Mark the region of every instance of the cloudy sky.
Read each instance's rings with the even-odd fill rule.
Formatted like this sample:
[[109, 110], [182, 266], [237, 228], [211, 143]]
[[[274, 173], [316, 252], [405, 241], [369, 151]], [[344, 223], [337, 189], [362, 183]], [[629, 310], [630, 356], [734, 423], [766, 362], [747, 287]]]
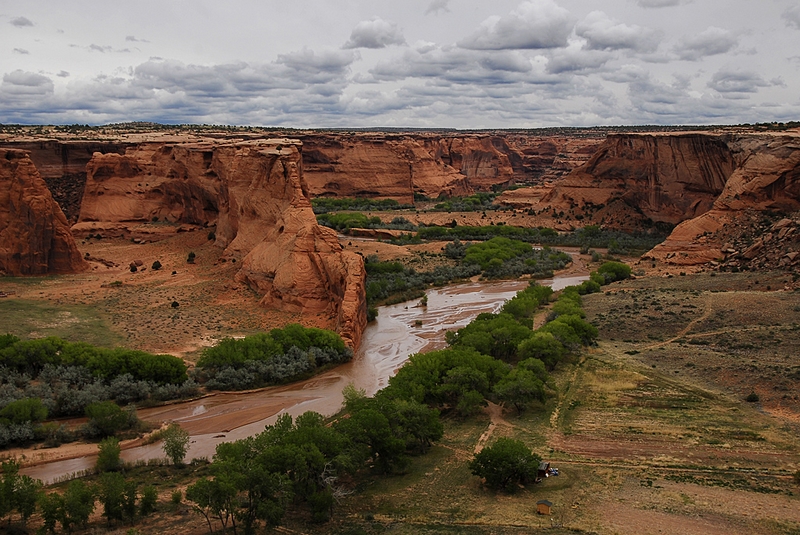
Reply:
[[800, 120], [800, 4], [795, 0], [289, 0], [125, 0], [0, 0], [0, 123], [95, 124], [128, 121], [145, 121], [303, 127], [354, 127], [387, 126], [477, 128], [659, 124], [716, 124]]

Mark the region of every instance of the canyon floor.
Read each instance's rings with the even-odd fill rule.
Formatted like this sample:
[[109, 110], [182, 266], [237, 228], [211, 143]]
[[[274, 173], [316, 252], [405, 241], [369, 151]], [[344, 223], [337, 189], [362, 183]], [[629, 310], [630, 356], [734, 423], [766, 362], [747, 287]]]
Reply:
[[[444, 438], [426, 456], [414, 458], [407, 473], [387, 479], [369, 476], [338, 504], [332, 522], [311, 528], [305, 518], [287, 518], [284, 533], [527, 533], [539, 527], [551, 533], [797, 533], [800, 528], [800, 490], [792, 475], [800, 469], [800, 405], [797, 388], [800, 372], [796, 358], [800, 343], [800, 296], [788, 286], [792, 279], [786, 272], [689, 274], [657, 269], [648, 275], [612, 285], [584, 299], [584, 310], [600, 331], [600, 342], [578, 361], [556, 371], [557, 392], [546, 404], [521, 414], [491, 405], [482, 418], [467, 421], [446, 417]], [[84, 239], [78, 247], [92, 259], [93, 270], [79, 275], [0, 280], [0, 331], [27, 336], [55, 335], [106, 345], [120, 345], [176, 354], [192, 362], [201, 348], [219, 337], [247, 333], [301, 320], [298, 316], [259, 309], [257, 295], [233, 281], [236, 265], [222, 262], [205, 229], [179, 233], [164, 241], [140, 244], [114, 237]], [[483, 489], [466, 465], [478, 447], [501, 435], [521, 438], [562, 474], [511, 494], [497, 494]], [[157, 483], [162, 502], [159, 514], [136, 525], [140, 533], [205, 533], [205, 521], [184, 505], [168, 506], [170, 495], [206, 471], [202, 464], [179, 470], [168, 467], [131, 472], [143, 482]], [[401, 248], [390, 244], [345, 238], [343, 244], [352, 250], [416, 263], [422, 267], [436, 262], [441, 243]], [[554, 503], [554, 515], [545, 517], [535, 514], [536, 502], [543, 498]], [[137, 259], [143, 263], [134, 274], [128, 266]], [[319, 318], [301, 318], [305, 324], [325, 323]], [[190, 250], [197, 255], [194, 265], [186, 262]], [[164, 266], [159, 271], [151, 268], [156, 259]], [[753, 392], [760, 401], [744, 401]]]

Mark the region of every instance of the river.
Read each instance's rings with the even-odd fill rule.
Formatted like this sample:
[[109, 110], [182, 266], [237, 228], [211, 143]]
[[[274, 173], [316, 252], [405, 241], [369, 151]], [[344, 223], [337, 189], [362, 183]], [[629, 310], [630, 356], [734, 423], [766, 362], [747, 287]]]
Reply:
[[[528, 285], [528, 281], [506, 281], [493, 283], [479, 282], [460, 284], [428, 291], [428, 302], [425, 308], [416, 301], [381, 307], [376, 321], [367, 326], [362, 338], [362, 345], [352, 361], [307, 380], [280, 387], [272, 387], [249, 392], [215, 393], [196, 400], [138, 410], [138, 416], [145, 421], [177, 421], [191, 436], [187, 459], [213, 456], [217, 444], [257, 434], [284, 412], [296, 416], [310, 410], [329, 416], [340, 410], [343, 400], [342, 391], [349, 383], [371, 395], [388, 384], [389, 379], [411, 354], [445, 347], [445, 332], [465, 326], [481, 312], [497, 312], [504, 302]], [[48, 483], [66, 475], [93, 467], [97, 456], [91, 455], [43, 463], [24, 468], [21, 472]], [[164, 457], [160, 443], [123, 448], [122, 459], [128, 462]], [[539, 282], [556, 290], [585, 281], [587, 276], [565, 276]]]

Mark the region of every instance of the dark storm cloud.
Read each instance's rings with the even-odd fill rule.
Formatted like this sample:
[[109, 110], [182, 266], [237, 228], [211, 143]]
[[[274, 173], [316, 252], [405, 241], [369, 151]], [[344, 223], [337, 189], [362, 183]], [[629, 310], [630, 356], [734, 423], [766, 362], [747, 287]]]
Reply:
[[467, 49], [484, 50], [523, 49], [548, 49], [566, 46], [574, 25], [573, 18], [568, 11], [551, 0], [530, 0], [519, 5], [516, 9], [506, 16], [488, 18], [479, 29], [458, 43], [460, 47]]
[[12, 19], [9, 23], [14, 26], [21, 28], [24, 27], [30, 27], [35, 26], [33, 22], [27, 18], [22, 16], [18, 17]]
[[711, 26], [696, 36], [684, 37], [675, 48], [675, 51], [682, 60], [696, 61], [704, 57], [709, 56], [727, 53], [737, 46], [738, 42], [738, 37], [728, 30]]
[[600, 11], [594, 11], [576, 26], [575, 30], [577, 35], [586, 39], [590, 49], [601, 50], [617, 50], [628, 49], [638, 52], [652, 52], [657, 49], [662, 36], [654, 30], [636, 25], [628, 25], [610, 18], [604, 13]]
[[370, 20], [359, 22], [352, 31], [350, 38], [343, 48], [347, 49], [362, 48], [377, 49], [384, 48], [391, 45], [400, 45], [405, 44], [405, 39], [399, 27], [396, 23], [383, 20], [377, 17]]

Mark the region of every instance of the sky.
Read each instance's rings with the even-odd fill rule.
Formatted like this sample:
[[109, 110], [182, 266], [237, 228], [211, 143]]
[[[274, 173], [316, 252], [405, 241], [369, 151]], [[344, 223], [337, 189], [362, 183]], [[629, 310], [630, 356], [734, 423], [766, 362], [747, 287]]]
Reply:
[[663, 124], [730, 124], [800, 120], [800, 3], [796, 0], [523, 0], [157, 0], [0, 0], [0, 123], [93, 125], [133, 121], [319, 128], [400, 127], [464, 129]]

